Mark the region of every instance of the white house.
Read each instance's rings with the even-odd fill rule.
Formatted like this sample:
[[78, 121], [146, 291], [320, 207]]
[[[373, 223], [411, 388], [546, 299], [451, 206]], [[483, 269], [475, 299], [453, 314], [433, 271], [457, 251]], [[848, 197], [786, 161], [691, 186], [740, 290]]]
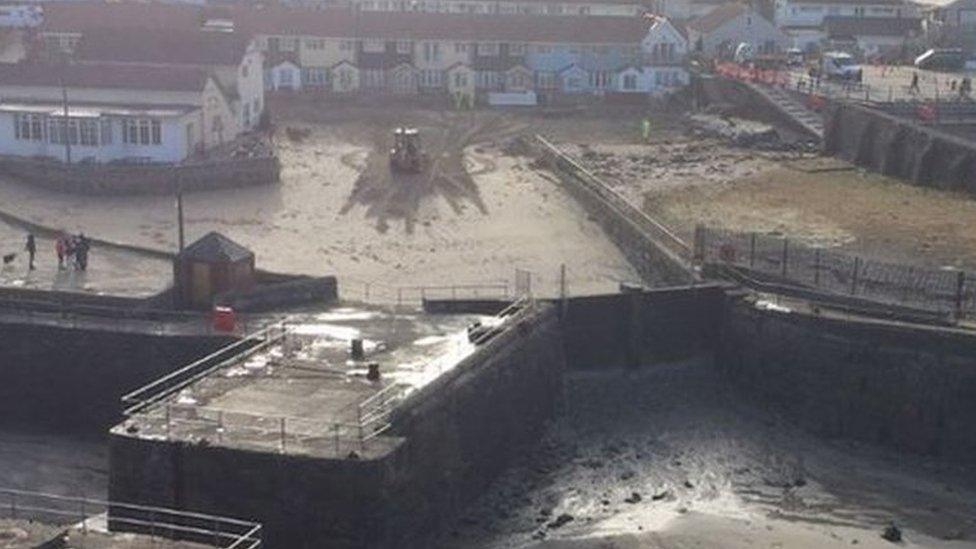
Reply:
[[[900, 27], [899, 19], [908, 19], [918, 21], [920, 14], [919, 6], [910, 0], [776, 0], [775, 9], [776, 24], [790, 37], [793, 47], [808, 50], [818, 48], [829, 35], [824, 27], [826, 18], [875, 18], [892, 23], [894, 27]], [[885, 23], [878, 22], [874, 24], [882, 27]]]
[[230, 99], [212, 74], [199, 68], [140, 65], [51, 65], [35, 63], [0, 65], [0, 155], [49, 157], [66, 160], [70, 153], [72, 161], [102, 162], [123, 161], [180, 162], [195, 154], [220, 145], [236, 136]]
[[43, 6], [39, 5], [25, 4], [6, 4], [0, 6], [0, 28], [4, 27], [13, 28], [30, 28], [39, 26], [43, 20]]
[[892, 54], [899, 55], [907, 42], [921, 33], [921, 20], [912, 18], [899, 18], [835, 17], [831, 16], [824, 19], [823, 29], [829, 43], [835, 46], [848, 45], [853, 46], [869, 57], [879, 55]]
[[269, 58], [266, 69], [265, 85], [267, 90], [272, 91], [298, 91], [302, 89], [302, 72], [300, 67], [295, 61], [288, 59]]
[[790, 40], [784, 33], [750, 6], [737, 3], [732, 3], [717, 7], [706, 15], [692, 20], [687, 24], [689, 44], [693, 51], [715, 56], [732, 51], [739, 43], [750, 43], [756, 53], [771, 53], [783, 50], [790, 46]]
[[[112, 15], [96, 4], [90, 12], [73, 5], [52, 6], [48, 11], [54, 17], [46, 18], [40, 30], [41, 46], [38, 57], [67, 54], [78, 64], [127, 66], [134, 65], [201, 69], [211, 75], [230, 102], [231, 116], [224, 120], [224, 132], [232, 137], [257, 126], [265, 106], [264, 98], [263, 53], [248, 32], [235, 32], [233, 25], [213, 28], [198, 14], [194, 20], [183, 20], [190, 6], [165, 8], [149, 3], [141, 14], [146, 18], [158, 15], [164, 23], [180, 15], [171, 28], [154, 25], [153, 19], [143, 19], [132, 6], [122, 5], [118, 14]], [[96, 18], [99, 14], [131, 21], [124, 24], [120, 21], [99, 22]], [[73, 21], [66, 17], [65, 12], [79, 17]]]

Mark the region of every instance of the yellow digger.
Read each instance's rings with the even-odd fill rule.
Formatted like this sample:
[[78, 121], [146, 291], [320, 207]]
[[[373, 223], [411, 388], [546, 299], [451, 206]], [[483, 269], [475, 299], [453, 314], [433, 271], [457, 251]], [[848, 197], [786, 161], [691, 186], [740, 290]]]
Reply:
[[393, 172], [412, 173], [418, 173], [422, 171], [427, 161], [426, 154], [422, 151], [418, 130], [414, 128], [408, 128], [398, 127], [393, 132], [393, 147], [390, 152], [390, 165]]

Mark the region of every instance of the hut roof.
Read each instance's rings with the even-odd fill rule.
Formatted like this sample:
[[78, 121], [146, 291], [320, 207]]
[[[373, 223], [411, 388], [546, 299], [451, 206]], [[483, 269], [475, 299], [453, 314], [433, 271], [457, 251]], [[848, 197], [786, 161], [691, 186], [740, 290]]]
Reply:
[[223, 235], [212, 231], [188, 246], [179, 254], [179, 258], [208, 262], [236, 262], [254, 257], [253, 252]]

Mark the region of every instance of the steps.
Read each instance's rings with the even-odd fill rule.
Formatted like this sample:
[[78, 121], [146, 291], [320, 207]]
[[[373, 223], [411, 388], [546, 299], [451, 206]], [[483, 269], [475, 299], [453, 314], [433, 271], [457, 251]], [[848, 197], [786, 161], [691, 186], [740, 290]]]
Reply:
[[824, 137], [824, 126], [822, 116], [806, 106], [799, 100], [787, 92], [777, 87], [764, 84], [744, 82], [750, 89], [767, 100], [772, 105], [795, 122], [813, 136], [820, 140]]

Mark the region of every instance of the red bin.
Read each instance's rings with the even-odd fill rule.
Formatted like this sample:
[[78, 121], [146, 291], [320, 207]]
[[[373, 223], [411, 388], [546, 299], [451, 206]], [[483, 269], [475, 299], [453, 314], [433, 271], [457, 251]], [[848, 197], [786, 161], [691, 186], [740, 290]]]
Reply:
[[218, 306], [213, 309], [213, 327], [216, 331], [229, 332], [235, 331], [236, 327], [236, 312], [230, 307]]

